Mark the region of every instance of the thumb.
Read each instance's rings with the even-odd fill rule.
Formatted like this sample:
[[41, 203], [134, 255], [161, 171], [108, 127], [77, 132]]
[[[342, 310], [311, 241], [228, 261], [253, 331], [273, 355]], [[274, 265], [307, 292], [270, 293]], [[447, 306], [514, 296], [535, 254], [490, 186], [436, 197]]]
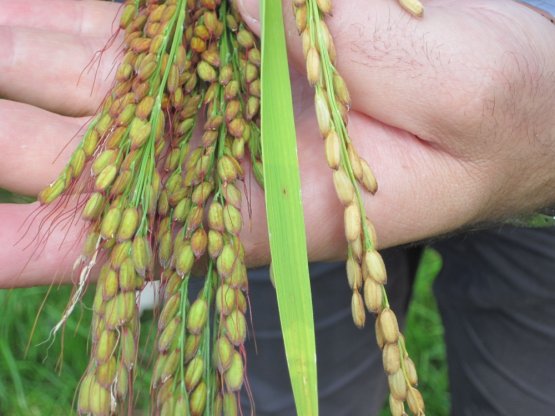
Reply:
[[[333, 37], [337, 53], [336, 67], [346, 81], [351, 93], [353, 109], [392, 125], [412, 131], [419, 130], [413, 126], [407, 126], [406, 120], [400, 119], [392, 120], [391, 115], [413, 114], [398, 107], [398, 96], [406, 97], [406, 75], [412, 71], [401, 63], [414, 61], [409, 55], [411, 50], [409, 42], [402, 36], [408, 31], [415, 31], [413, 19], [397, 5], [395, 0], [375, 0], [370, 3], [366, 0], [353, 0], [349, 2], [336, 1], [331, 14], [325, 20]], [[301, 38], [296, 27], [292, 0], [282, 0], [287, 46], [291, 65], [301, 72], [305, 74], [305, 61], [302, 48]], [[236, 5], [246, 25], [256, 34], [260, 36], [261, 30], [260, 0], [236, 0]], [[384, 99], [390, 102], [384, 107]], [[377, 85], [382, 87], [376, 91]]]
[[[302, 52], [302, 46], [300, 37], [295, 24], [292, 1], [286, 0], [283, 3], [283, 11], [285, 27], [286, 39], [291, 64], [300, 70], [304, 70], [304, 58]], [[254, 33], [260, 36], [261, 25], [260, 6], [259, 8], [260, 0], [237, 0], [237, 7], [245, 23]]]

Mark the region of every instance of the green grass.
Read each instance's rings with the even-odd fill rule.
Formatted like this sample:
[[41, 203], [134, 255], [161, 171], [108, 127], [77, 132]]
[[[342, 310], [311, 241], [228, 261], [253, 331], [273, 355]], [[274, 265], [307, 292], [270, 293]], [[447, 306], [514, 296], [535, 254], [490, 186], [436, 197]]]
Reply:
[[433, 281], [441, 267], [441, 259], [439, 254], [432, 250], [426, 250], [416, 281], [414, 291], [414, 297], [408, 315], [406, 335], [408, 347], [418, 369], [420, 382], [420, 389], [426, 401], [427, 409], [427, 414], [437, 416], [449, 415], [450, 405], [448, 393], [448, 384], [443, 326], [437, 308], [436, 302], [431, 289]]
[[31, 202], [35, 200], [36, 199], [28, 196], [19, 195], [11, 193], [3, 189], [0, 189], [0, 203], [26, 203]]
[[57, 360], [61, 353], [61, 343], [57, 341], [50, 345], [46, 343], [38, 345], [47, 339], [49, 331], [60, 317], [61, 310], [70, 295], [70, 287], [56, 289], [47, 303], [39, 320], [27, 354], [25, 353], [37, 312], [47, 292], [47, 288], [20, 289], [0, 292], [0, 305], [3, 315], [0, 327], [0, 413], [14, 415], [65, 414], [72, 400], [74, 388], [80, 377], [85, 365], [83, 350], [87, 336], [87, 325], [91, 323], [88, 314], [84, 314], [81, 324], [77, 325], [75, 319], [69, 322], [65, 332], [63, 366], [59, 372]]
[[[75, 389], [87, 364], [89, 353], [87, 348], [91, 315], [89, 310], [94, 292], [93, 287], [84, 298], [82, 307], [76, 311], [68, 321], [63, 336], [59, 336], [52, 342], [48, 341], [50, 331], [59, 320], [71, 293], [71, 287], [64, 286], [53, 288], [37, 321], [37, 325], [33, 334], [33, 322], [49, 289], [44, 287], [0, 291], [0, 307], [2, 311], [2, 319], [0, 323], [0, 415], [53, 415], [72, 414]], [[147, 408], [149, 399], [144, 392], [148, 392], [149, 374], [140, 373], [136, 383], [136, 388], [143, 393], [138, 398], [138, 408]], [[145, 313], [142, 317], [142, 338], [152, 340], [152, 313]], [[143, 345], [141, 351], [143, 363], [151, 359], [151, 345]], [[25, 352], [30, 339], [27, 355]]]

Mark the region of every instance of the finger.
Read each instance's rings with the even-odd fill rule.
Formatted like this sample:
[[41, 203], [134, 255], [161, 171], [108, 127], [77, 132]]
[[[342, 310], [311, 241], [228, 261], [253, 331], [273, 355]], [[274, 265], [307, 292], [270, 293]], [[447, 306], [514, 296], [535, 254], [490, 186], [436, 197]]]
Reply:
[[2, 163], [0, 163], [0, 187], [20, 194], [35, 195], [43, 188], [54, 180], [65, 165], [83, 132], [83, 127], [89, 118], [73, 118], [61, 116], [29, 105], [0, 99], [0, 149], [2, 149]]
[[[457, 128], [457, 132], [464, 131], [467, 126], [461, 123], [461, 117], [473, 112], [480, 116], [484, 110], [484, 98], [495, 99], [494, 85], [503, 74], [499, 73], [515, 54], [530, 49], [531, 40], [522, 35], [525, 27], [533, 27], [535, 45], [543, 47], [539, 28], [548, 29], [549, 22], [517, 3], [476, 0], [461, 2], [428, 1], [422, 19], [412, 18], [392, 0], [355, 0], [348, 2], [335, 1], [332, 15], [326, 19], [334, 38], [337, 54], [337, 66], [350, 88], [354, 108], [387, 124], [407, 130], [425, 139], [438, 140], [448, 129]], [[304, 59], [289, 0], [284, 5], [289, 49], [293, 62], [300, 68], [304, 68]], [[255, 31], [259, 31], [258, 0], [239, 0], [238, 4], [245, 20]], [[501, 32], [506, 37], [498, 37]]]
[[0, 0], [0, 26], [14, 26], [32, 28], [47, 31], [62, 32], [74, 35], [108, 37], [118, 28], [117, 12], [121, 6], [113, 3], [100, 1], [83, 1], [51, 0], [47, 1], [35, 0]]
[[[427, 239], [475, 223], [492, 191], [490, 181], [483, 179], [490, 171], [484, 166], [478, 167], [452, 157], [447, 153], [401, 130], [390, 127], [353, 110], [349, 129], [354, 145], [373, 167], [380, 187], [379, 191], [374, 195], [363, 193], [365, 208], [369, 219], [376, 226], [379, 248], [385, 248]], [[307, 117], [311, 109], [307, 109], [297, 121], [299, 163], [301, 175], [303, 204], [307, 236], [308, 254], [311, 261], [329, 261], [343, 258], [347, 250], [344, 232], [343, 208], [337, 198], [331, 172], [326, 163], [325, 153], [314, 117]], [[269, 249], [263, 192], [255, 186], [249, 196], [252, 214], [249, 218], [248, 212], [244, 210], [245, 225], [241, 236], [245, 246], [247, 264], [253, 266], [266, 264], [269, 260]]]
[[23, 102], [65, 115], [88, 115], [94, 112], [107, 92], [115, 73], [117, 47], [112, 47], [100, 54], [107, 41], [105, 37], [82, 37], [64, 33], [54, 33], [33, 29], [13, 27], [0, 27], [0, 91], [0, 96], [13, 100]]
[[[79, 256], [83, 226], [80, 220], [76, 223], [56, 224], [52, 222], [56, 215], [52, 216], [48, 210], [37, 211], [38, 203], [24, 205], [14, 204], [0, 204], [0, 225], [3, 229], [0, 233], [0, 265], [0, 288], [15, 287], [21, 287], [71, 281], [73, 264]], [[33, 220], [31, 227], [27, 228], [31, 219]]]
[[[374, 195], [363, 192], [363, 197], [368, 218], [375, 226], [378, 238], [378, 248], [384, 248], [422, 241], [461, 229], [476, 223], [483, 214], [482, 210], [491, 194], [491, 182], [485, 179], [492, 171], [490, 165], [477, 166], [470, 161], [459, 160], [437, 146], [432, 145], [403, 130], [386, 125], [357, 112], [352, 112], [349, 130], [355, 147], [371, 166], [379, 184], [378, 192]], [[341, 216], [336, 224], [337, 235], [344, 238], [344, 225]], [[329, 184], [330, 193], [334, 192], [333, 185]]]
[[[376, 167], [375, 173], [383, 188], [374, 196], [364, 197], [368, 216], [377, 228], [379, 248], [384, 248], [435, 236], [475, 222], [493, 189], [470, 165], [457, 160], [404, 132], [387, 126], [354, 112], [350, 126], [354, 144], [369, 155], [369, 162]], [[4, 248], [0, 253], [0, 287], [48, 284], [54, 275], [58, 281], [70, 281], [73, 263], [79, 255], [85, 228], [83, 222], [79, 220], [80, 210], [75, 202], [63, 200], [37, 212], [38, 204], [22, 205], [0, 205], [0, 247]], [[308, 254], [312, 261], [333, 260], [345, 255], [346, 246], [343, 228], [343, 209], [336, 197], [331, 174], [325, 162], [324, 153], [314, 119], [301, 116], [298, 125], [301, 138], [299, 145], [303, 203], [307, 232]], [[269, 260], [269, 251], [263, 192], [248, 176], [244, 187], [246, 200], [242, 207], [245, 221], [241, 237], [246, 249], [246, 261], [248, 266], [267, 264]], [[482, 165], [481, 173], [488, 174]]]

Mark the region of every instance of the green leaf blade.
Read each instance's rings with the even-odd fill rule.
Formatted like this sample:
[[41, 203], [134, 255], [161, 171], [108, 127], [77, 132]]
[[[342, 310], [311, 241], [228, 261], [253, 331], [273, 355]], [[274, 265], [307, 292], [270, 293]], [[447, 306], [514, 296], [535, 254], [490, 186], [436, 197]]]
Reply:
[[298, 415], [318, 415], [318, 397], [314, 325], [304, 219], [300, 185], [300, 177], [297, 153], [295, 128], [281, 1], [263, 0], [262, 4], [262, 77], [261, 122], [265, 193], [272, 265], [286, 355]]

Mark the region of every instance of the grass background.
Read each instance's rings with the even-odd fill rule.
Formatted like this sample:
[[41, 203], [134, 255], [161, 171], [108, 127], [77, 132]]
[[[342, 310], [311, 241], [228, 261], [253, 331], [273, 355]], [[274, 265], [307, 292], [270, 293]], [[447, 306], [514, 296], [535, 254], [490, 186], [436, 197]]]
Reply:
[[[92, 289], [85, 297], [83, 305], [68, 322], [62, 338], [58, 337], [53, 343], [46, 342], [50, 331], [59, 320], [71, 293], [71, 286], [41, 287], [0, 291], [0, 309], [2, 313], [0, 320], [0, 415], [6, 416], [33, 415], [62, 415], [71, 414], [74, 404], [74, 391], [88, 360], [88, 330], [90, 323], [90, 314], [87, 306], [92, 304]], [[427, 405], [427, 414], [435, 416], [445, 416], [449, 414], [449, 400], [443, 329], [431, 288], [434, 279], [441, 266], [441, 260], [438, 254], [431, 250], [426, 250], [416, 279], [413, 299], [409, 309], [406, 331], [407, 345], [419, 371], [420, 387]], [[144, 313], [141, 319], [143, 333], [141, 339], [146, 340], [141, 349], [143, 363], [151, 361], [151, 346], [153, 322], [152, 313]], [[139, 392], [137, 408], [148, 408], [148, 374], [141, 373], [136, 385]], [[0, 202], [23, 203], [30, 199], [12, 195], [0, 189]], [[33, 329], [36, 317], [47, 294], [48, 298]], [[391, 415], [385, 407], [380, 416]], [[26, 353], [28, 342], [30, 346]]]

